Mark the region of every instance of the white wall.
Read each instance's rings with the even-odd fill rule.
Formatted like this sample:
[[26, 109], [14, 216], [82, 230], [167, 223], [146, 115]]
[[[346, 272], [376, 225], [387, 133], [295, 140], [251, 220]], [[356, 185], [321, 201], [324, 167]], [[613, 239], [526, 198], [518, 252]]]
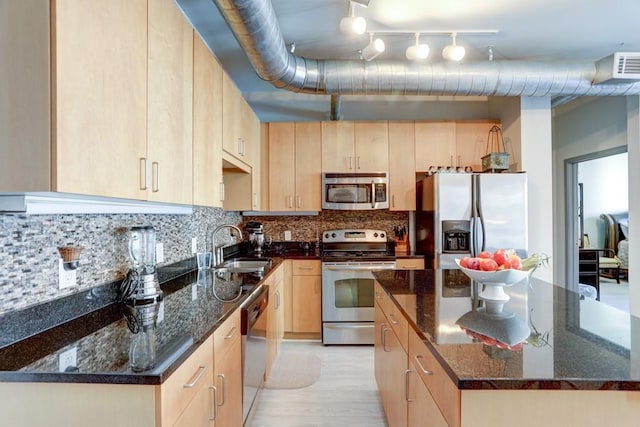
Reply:
[[554, 224], [551, 170], [549, 166], [552, 162], [552, 136], [550, 99], [546, 97], [523, 97], [521, 98], [493, 98], [489, 104], [489, 113], [501, 119], [504, 139], [508, 141], [507, 148], [512, 156], [512, 169], [526, 171], [528, 176], [528, 208], [529, 240], [528, 245], [530, 253], [545, 253], [551, 257], [549, 268], [538, 269], [536, 277], [553, 283], [554, 243]]
[[611, 213], [628, 212], [628, 153], [622, 153], [615, 155], [582, 162], [578, 165], [578, 182], [583, 184], [584, 233], [589, 235], [591, 247], [604, 248], [604, 221], [599, 217], [603, 213]]
[[566, 234], [565, 225], [565, 160], [579, 157], [613, 148], [625, 146], [627, 142], [627, 110], [625, 97], [583, 97], [553, 109], [553, 160], [554, 228], [555, 244], [553, 252], [555, 257], [554, 270], [554, 278], [556, 283], [564, 283], [566, 275], [565, 271], [567, 243], [565, 239]]

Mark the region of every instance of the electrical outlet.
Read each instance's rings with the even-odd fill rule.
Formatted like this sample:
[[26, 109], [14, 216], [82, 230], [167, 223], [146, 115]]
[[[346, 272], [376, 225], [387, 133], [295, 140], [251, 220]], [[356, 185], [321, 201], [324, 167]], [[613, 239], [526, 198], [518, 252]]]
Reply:
[[284, 240], [286, 241], [290, 241], [292, 239], [291, 232], [290, 230], [286, 230], [285, 232], [284, 230]]
[[77, 365], [77, 347], [73, 347], [59, 354], [59, 372], [66, 372], [67, 368], [71, 367], [75, 368]]
[[193, 237], [191, 243], [191, 253], [193, 254], [197, 253], [197, 238], [195, 237]]
[[164, 262], [164, 250], [163, 243], [157, 243], [156, 246], [156, 261], [157, 263], [161, 263]]
[[59, 289], [63, 289], [77, 285], [76, 284], [76, 270], [65, 270], [63, 264], [62, 258], [59, 258]]

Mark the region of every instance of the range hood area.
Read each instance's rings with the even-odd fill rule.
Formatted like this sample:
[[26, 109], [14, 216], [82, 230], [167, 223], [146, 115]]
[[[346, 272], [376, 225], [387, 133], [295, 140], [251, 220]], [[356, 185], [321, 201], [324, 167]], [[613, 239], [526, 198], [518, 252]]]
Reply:
[[172, 204], [126, 199], [51, 192], [28, 192], [26, 193], [0, 193], [0, 213], [49, 214], [107, 214], [130, 213], [155, 214], [170, 214], [189, 215], [193, 213], [193, 206], [189, 205]]

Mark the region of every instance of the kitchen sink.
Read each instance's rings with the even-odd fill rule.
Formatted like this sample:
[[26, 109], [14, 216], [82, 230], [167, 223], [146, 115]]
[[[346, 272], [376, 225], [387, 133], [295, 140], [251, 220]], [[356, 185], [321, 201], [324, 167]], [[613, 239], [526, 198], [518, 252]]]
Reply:
[[224, 269], [225, 271], [246, 272], [252, 272], [263, 271], [270, 266], [272, 261], [268, 259], [240, 258], [235, 258], [223, 262], [215, 267], [216, 270]]

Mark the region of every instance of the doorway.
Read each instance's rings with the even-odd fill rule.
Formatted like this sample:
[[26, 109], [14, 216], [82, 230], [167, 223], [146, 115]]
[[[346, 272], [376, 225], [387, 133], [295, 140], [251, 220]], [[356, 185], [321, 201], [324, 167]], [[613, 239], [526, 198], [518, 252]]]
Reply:
[[[566, 258], [567, 262], [566, 277], [567, 288], [577, 292], [579, 288], [579, 253], [587, 234], [591, 248], [604, 248], [604, 223], [600, 215], [606, 213], [628, 212], [628, 163], [626, 146], [623, 146], [565, 160], [566, 206], [566, 235], [567, 249]], [[628, 297], [625, 305], [628, 307]]]

